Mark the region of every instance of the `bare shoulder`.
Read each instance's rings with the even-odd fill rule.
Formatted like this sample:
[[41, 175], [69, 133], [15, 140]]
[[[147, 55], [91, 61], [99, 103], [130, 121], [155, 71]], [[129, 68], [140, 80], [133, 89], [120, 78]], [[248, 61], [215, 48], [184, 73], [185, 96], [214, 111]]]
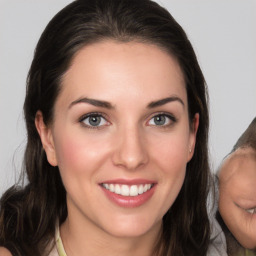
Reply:
[[4, 247], [0, 247], [0, 255], [3, 256], [12, 256], [12, 255], [9, 250], [8, 250]]

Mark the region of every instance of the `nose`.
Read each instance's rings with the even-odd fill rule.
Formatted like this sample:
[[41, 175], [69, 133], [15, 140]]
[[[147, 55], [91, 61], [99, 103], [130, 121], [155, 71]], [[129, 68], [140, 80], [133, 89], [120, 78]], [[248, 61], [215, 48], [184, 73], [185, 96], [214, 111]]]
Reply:
[[120, 132], [116, 138], [115, 142], [116, 144], [115, 151], [113, 155], [113, 161], [115, 165], [125, 168], [129, 170], [135, 170], [144, 165], [148, 162], [149, 158], [148, 155], [146, 142], [143, 135], [139, 130], [140, 129], [132, 128], [125, 128]]

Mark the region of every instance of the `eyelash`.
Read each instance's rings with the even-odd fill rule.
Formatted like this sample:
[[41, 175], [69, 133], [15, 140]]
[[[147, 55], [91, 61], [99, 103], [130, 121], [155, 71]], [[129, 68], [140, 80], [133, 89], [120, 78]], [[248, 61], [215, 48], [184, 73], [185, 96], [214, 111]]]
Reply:
[[[110, 123], [105, 116], [101, 113], [97, 112], [92, 112], [94, 113], [90, 113], [86, 114], [79, 118], [79, 122], [84, 126], [87, 128], [92, 129], [100, 129], [104, 127], [102, 126], [108, 126]], [[154, 126], [162, 128], [167, 128], [173, 125], [177, 120], [174, 116], [168, 113], [163, 112], [161, 113], [156, 113], [153, 115], [152, 116], [147, 123], [150, 126]], [[93, 126], [95, 125], [86, 124], [85, 121], [86, 119], [93, 118], [101, 118], [100, 124], [102, 121], [102, 119], [106, 121], [105, 122], [108, 124], [98, 125]], [[164, 117], [164, 121], [166, 121], [166, 118], [169, 119], [168, 124], [162, 124], [158, 125], [156, 124], [150, 124], [150, 121], [156, 119], [154, 118], [159, 118]]]
[[244, 208], [240, 206], [237, 204], [236, 205], [236, 206], [248, 213], [251, 214], [256, 214], [256, 207], [250, 208]]

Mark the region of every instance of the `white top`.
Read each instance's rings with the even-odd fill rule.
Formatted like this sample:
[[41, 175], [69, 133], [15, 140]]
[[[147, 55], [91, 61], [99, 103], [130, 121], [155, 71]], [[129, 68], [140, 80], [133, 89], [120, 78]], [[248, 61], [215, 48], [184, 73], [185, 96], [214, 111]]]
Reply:
[[207, 256], [227, 256], [227, 249], [225, 236], [220, 226], [215, 218], [212, 219], [211, 228], [211, 238], [210, 236], [211, 241], [210, 245], [208, 249]]

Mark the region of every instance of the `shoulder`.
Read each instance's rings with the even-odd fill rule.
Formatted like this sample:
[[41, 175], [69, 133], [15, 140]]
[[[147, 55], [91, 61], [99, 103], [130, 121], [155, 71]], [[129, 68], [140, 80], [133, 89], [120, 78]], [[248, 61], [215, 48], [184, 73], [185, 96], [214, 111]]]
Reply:
[[214, 216], [212, 220], [211, 218], [211, 231], [210, 244], [208, 249], [207, 256], [213, 256], [211, 255], [218, 256], [227, 256], [227, 252], [226, 239], [224, 233], [221, 228]]
[[12, 255], [9, 250], [8, 250], [4, 247], [0, 247], [0, 255], [3, 256], [12, 256]]

